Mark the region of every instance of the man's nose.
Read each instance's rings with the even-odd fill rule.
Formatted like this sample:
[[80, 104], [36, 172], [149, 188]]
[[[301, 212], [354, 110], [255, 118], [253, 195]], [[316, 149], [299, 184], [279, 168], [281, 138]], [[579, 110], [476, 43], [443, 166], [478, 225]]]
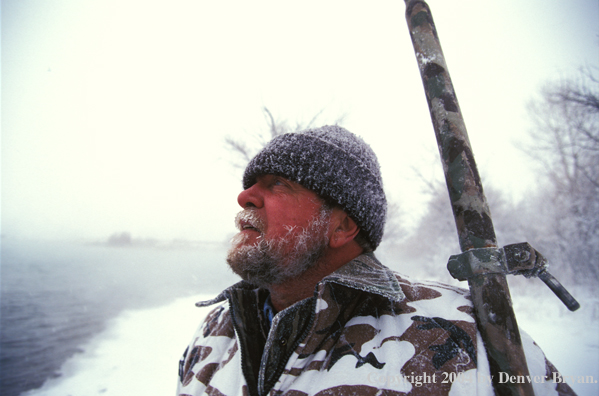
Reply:
[[258, 182], [247, 189], [241, 192], [238, 196], [238, 204], [243, 208], [253, 207], [260, 208], [263, 206], [263, 199]]

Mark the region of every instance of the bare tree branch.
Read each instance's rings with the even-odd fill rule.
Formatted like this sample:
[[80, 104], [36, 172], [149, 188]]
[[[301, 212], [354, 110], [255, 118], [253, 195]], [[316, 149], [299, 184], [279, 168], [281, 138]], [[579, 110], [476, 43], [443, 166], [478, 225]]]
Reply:
[[[225, 137], [225, 146], [233, 155], [232, 163], [234, 167], [243, 168], [259, 150], [275, 137], [285, 133], [297, 132], [314, 126], [324, 112], [324, 109], [321, 110], [312, 117], [308, 123], [300, 122], [296, 122], [294, 127], [290, 127], [286, 120], [279, 120], [274, 117], [272, 113], [266, 106], [262, 108], [268, 129], [268, 133], [260, 132], [255, 134], [247, 139], [235, 139], [229, 136]], [[337, 118], [336, 124], [339, 125], [346, 115], [343, 115]]]

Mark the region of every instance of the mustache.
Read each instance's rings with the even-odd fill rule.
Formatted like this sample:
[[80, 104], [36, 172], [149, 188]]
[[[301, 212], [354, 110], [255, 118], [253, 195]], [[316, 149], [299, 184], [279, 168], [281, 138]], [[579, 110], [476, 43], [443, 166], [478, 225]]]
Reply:
[[244, 209], [237, 214], [235, 218], [235, 225], [240, 232], [248, 228], [252, 228], [262, 233], [264, 230], [264, 221], [258, 214], [255, 210], [251, 209]]

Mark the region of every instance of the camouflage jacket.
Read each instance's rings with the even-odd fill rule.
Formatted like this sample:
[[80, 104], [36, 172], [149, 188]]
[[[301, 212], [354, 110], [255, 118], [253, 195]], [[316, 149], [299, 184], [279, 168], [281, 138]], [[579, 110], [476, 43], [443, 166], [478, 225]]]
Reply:
[[[298, 302], [275, 315], [269, 330], [262, 308], [269, 292], [242, 281], [225, 290], [213, 300], [197, 304], [203, 306], [219, 303], [208, 315], [193, 337], [179, 364], [178, 395], [225, 395], [230, 396], [299, 395], [493, 395], [486, 353], [476, 327], [468, 291], [451, 286], [432, 282], [411, 282], [394, 273], [378, 262], [373, 254], [364, 254], [325, 278], [316, 287], [314, 297]], [[548, 379], [555, 370], [530, 338], [522, 334], [531, 376], [547, 380], [533, 384], [537, 395], [573, 394], [570, 389], [556, 389], [556, 385]]]

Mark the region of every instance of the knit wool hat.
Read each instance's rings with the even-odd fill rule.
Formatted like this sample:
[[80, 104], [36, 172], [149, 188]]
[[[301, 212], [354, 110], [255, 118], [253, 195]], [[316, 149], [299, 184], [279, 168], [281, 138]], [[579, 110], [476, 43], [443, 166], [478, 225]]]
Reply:
[[279, 135], [269, 142], [249, 163], [245, 170], [243, 178], [243, 188], [246, 189], [255, 184], [259, 175], [270, 174], [282, 176], [299, 184], [316, 193], [325, 200], [335, 202], [350, 216], [363, 231], [374, 251], [382, 239], [387, 209], [387, 201], [383, 189], [379, 163], [373, 150], [359, 137], [339, 126], [324, 126], [316, 129], [309, 129], [301, 132]]

